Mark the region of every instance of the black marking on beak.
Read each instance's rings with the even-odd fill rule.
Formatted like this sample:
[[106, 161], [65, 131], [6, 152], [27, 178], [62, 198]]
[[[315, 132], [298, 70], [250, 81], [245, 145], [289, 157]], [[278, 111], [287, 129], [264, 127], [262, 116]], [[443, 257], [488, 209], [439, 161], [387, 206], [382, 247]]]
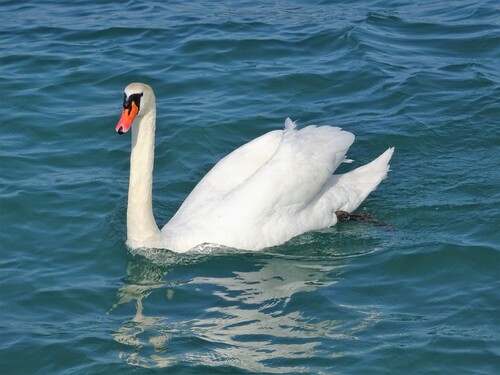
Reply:
[[132, 107], [132, 102], [134, 102], [139, 110], [140, 110], [140, 104], [141, 98], [143, 95], [143, 93], [138, 93], [128, 96], [124, 92], [123, 108], [128, 109], [129, 113], [130, 114]]

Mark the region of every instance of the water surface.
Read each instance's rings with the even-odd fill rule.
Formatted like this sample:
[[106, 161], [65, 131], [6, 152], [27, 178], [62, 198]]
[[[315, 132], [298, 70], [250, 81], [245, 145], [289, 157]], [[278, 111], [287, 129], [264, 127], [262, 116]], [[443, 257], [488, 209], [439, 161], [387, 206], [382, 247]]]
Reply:
[[[3, 374], [224, 373], [388, 374], [457, 373], [492, 374], [500, 372], [498, 307], [500, 303], [499, 167], [499, 7], [496, 1], [413, 2], [368, 0], [345, 3], [322, 1], [185, 2], [95, 1], [71, 4], [45, 0], [34, 2], [5, 1], [1, 4], [0, 87], [2, 93], [0, 151], [0, 270], [0, 365]], [[123, 88], [131, 81], [145, 81], [154, 87], [159, 108], [154, 183], [154, 211], [160, 226], [170, 218], [199, 179], [224, 155], [247, 141], [281, 126], [288, 115], [302, 126], [314, 123], [338, 125], [358, 136], [348, 156], [356, 161], [345, 169], [364, 164], [391, 146], [396, 147], [389, 177], [359, 208], [390, 224], [391, 229], [353, 223], [299, 236], [285, 245], [255, 253], [209, 249], [205, 253], [178, 255], [165, 251], [131, 251], [124, 245], [130, 138], [113, 133], [120, 113]]]

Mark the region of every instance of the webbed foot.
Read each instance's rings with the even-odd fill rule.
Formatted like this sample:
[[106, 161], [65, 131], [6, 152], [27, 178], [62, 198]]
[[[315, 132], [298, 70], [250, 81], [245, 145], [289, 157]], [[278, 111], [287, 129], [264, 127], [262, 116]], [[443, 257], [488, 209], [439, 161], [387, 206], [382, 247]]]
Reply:
[[363, 213], [359, 215], [353, 214], [351, 214], [345, 211], [337, 211], [335, 213], [339, 222], [367, 222], [372, 224], [376, 226], [379, 226], [384, 227], [388, 229], [392, 229], [393, 228], [389, 225], [383, 222], [373, 219], [372, 215], [368, 213]]

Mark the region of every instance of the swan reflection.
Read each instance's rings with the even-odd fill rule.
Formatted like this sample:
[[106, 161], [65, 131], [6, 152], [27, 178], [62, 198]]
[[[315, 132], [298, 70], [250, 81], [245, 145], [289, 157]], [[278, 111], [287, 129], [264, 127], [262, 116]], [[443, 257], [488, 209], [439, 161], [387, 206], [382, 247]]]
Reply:
[[[209, 366], [227, 366], [259, 372], [311, 371], [300, 362], [307, 358], [332, 355], [320, 347], [323, 340], [346, 336], [361, 328], [363, 322], [346, 330], [345, 321], [335, 321], [335, 316], [316, 318], [314, 311], [328, 311], [329, 300], [320, 292], [336, 283], [342, 274], [344, 266], [339, 259], [315, 260], [279, 255], [250, 255], [234, 254], [230, 255], [205, 257], [190, 263], [184, 256], [160, 265], [142, 258], [133, 260], [128, 264], [128, 280], [118, 292], [118, 300], [113, 306], [113, 312], [133, 306], [133, 317], [114, 333], [115, 340], [124, 346], [120, 356], [129, 364], [147, 367], [164, 367], [186, 362]], [[367, 313], [365, 320], [369, 321], [377, 318]]]

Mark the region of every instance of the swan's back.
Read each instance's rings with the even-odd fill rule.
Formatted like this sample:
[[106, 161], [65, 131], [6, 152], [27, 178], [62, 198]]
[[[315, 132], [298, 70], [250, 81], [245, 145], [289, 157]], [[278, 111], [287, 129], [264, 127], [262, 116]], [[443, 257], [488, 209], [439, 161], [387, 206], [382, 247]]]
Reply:
[[[161, 231], [165, 247], [179, 251], [186, 251], [202, 243], [213, 243], [242, 249], [255, 250], [280, 244], [301, 233], [334, 225], [337, 220], [335, 213], [347, 201], [354, 210], [364, 200], [366, 190], [372, 191], [386, 174], [388, 166], [373, 172], [368, 168], [357, 172], [360, 179], [374, 173], [378, 176], [363, 187], [363, 195], [355, 185], [339, 202], [334, 193], [338, 177], [331, 175], [345, 159], [346, 152], [354, 140], [354, 135], [339, 128], [328, 126], [309, 126], [298, 130], [292, 121], [287, 119], [285, 130], [270, 132], [237, 149], [220, 161], [198, 184], [174, 216]], [[345, 181], [352, 182], [348, 177]]]

